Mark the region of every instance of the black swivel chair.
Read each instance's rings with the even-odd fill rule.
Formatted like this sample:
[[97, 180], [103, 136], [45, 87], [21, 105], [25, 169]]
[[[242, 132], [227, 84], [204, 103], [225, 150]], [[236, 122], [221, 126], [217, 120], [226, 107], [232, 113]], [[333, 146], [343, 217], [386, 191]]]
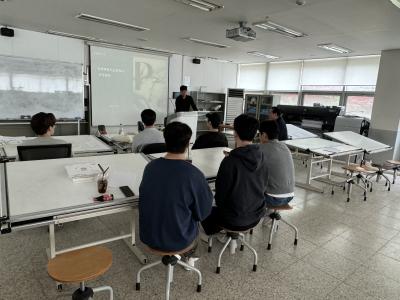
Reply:
[[151, 144], [143, 145], [140, 151], [142, 153], [148, 155], [148, 154], [161, 153], [166, 152], [166, 144], [164, 143], [155, 143]]
[[72, 152], [71, 149], [71, 144], [52, 144], [50, 145], [35, 145], [17, 146], [18, 155], [20, 161], [37, 160], [65, 158], [71, 157]]

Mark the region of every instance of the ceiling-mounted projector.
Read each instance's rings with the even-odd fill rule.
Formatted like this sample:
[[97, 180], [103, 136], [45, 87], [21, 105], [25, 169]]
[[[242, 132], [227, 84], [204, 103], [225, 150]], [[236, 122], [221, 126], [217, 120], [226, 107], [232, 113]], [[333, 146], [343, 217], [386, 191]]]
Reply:
[[243, 22], [239, 22], [240, 27], [232, 29], [227, 29], [226, 32], [226, 38], [229, 38], [238, 41], [244, 42], [251, 41], [256, 39], [256, 32], [252, 29], [250, 27], [246, 27], [245, 24], [247, 23]]

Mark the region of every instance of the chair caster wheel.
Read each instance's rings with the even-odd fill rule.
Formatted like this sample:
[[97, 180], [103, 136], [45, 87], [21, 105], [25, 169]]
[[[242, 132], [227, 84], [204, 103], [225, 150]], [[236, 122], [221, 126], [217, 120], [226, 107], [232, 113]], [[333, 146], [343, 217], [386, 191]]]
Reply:
[[386, 181], [385, 186], [385, 187], [389, 185], [388, 184]]
[[373, 190], [371, 186], [370, 191], [371, 193]]
[[208, 247], [208, 253], [211, 253], [212, 249], [212, 247]]
[[216, 269], [216, 273], [219, 274], [220, 274], [220, 267], [217, 267]]
[[331, 195], [334, 195], [334, 190], [332, 190], [331, 193]]
[[254, 234], [253, 233], [253, 229], [252, 229], [249, 231], [250, 235]]
[[367, 197], [364, 197], [364, 201], [368, 200], [367, 199]]
[[294, 243], [294, 245], [297, 245], [298, 244], [298, 240], [299, 239], [295, 238]]
[[347, 202], [350, 202], [350, 198], [347, 198]]
[[139, 291], [140, 289], [140, 283], [136, 283], [136, 290]]
[[197, 287], [197, 292], [200, 293], [201, 291], [201, 285], [200, 283]]
[[257, 270], [257, 265], [253, 265], [253, 271], [256, 272]]
[[389, 186], [388, 191], [390, 191], [390, 187]]
[[240, 247], [240, 251], [243, 251], [244, 250], [244, 246], [243, 243]]
[[267, 250], [271, 250], [271, 244], [268, 244], [267, 249]]
[[346, 189], [345, 185], [343, 188], [343, 191], [347, 190]]
[[57, 289], [60, 293], [63, 289], [63, 285], [62, 284], [59, 284], [57, 285]]

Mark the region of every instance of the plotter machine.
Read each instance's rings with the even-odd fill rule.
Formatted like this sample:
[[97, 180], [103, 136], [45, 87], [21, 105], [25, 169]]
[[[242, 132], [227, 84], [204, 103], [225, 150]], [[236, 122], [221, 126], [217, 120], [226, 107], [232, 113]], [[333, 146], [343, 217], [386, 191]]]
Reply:
[[312, 132], [321, 136], [325, 132], [331, 132], [334, 130], [335, 124], [336, 119], [340, 112], [342, 108], [336, 106], [330, 107], [309, 107], [305, 106], [285, 105], [278, 105], [278, 107], [281, 111], [283, 113], [283, 117], [286, 123], [295, 125], [308, 130]]

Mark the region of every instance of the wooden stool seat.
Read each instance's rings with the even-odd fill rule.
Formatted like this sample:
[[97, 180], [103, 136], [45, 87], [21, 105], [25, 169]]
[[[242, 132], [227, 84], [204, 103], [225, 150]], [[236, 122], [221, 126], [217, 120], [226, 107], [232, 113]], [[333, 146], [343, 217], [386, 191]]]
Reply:
[[375, 170], [371, 170], [370, 168], [366, 169], [366, 166], [362, 166], [355, 164], [349, 164], [351, 165], [342, 166], [343, 169], [350, 172], [368, 173], [375, 172]]
[[191, 245], [184, 249], [177, 251], [171, 251], [173, 252], [168, 251], [164, 251], [152, 248], [148, 246], [147, 247], [149, 251], [150, 252], [156, 255], [161, 256], [169, 256], [178, 255], [186, 253], [195, 247], [193, 242]]
[[112, 265], [112, 254], [110, 250], [101, 246], [95, 246], [97, 247], [92, 247], [69, 252], [59, 255], [52, 259], [48, 263], [48, 273], [51, 278], [60, 283], [79, 283], [94, 279], [105, 273]]
[[399, 165], [400, 167], [400, 161], [394, 160], [387, 160], [386, 162], [392, 165]]
[[291, 210], [294, 208], [288, 204], [285, 205], [279, 206], [269, 206], [266, 208], [271, 209], [278, 211]]

